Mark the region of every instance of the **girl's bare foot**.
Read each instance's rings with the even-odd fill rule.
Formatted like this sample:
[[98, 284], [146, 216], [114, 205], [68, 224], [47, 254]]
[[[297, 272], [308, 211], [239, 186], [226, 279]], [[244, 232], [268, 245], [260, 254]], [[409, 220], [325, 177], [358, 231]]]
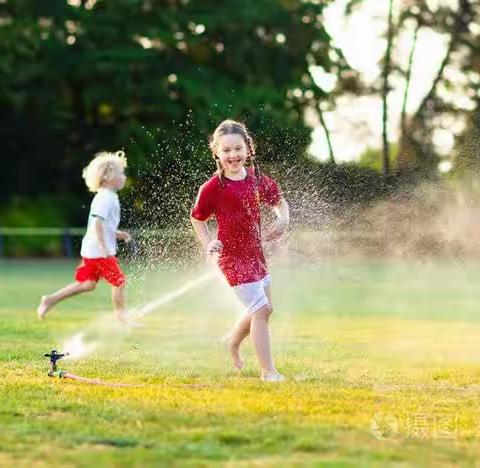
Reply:
[[52, 304], [50, 300], [49, 302], [48, 296], [42, 296], [40, 303], [36, 310], [39, 320], [43, 320], [46, 315], [52, 306]]
[[227, 348], [232, 358], [233, 363], [234, 367], [238, 370], [242, 370], [244, 366], [244, 362], [241, 357], [239, 351], [239, 345], [233, 344], [231, 336], [228, 336], [221, 340], [226, 349]]
[[234, 345], [232, 341], [232, 335], [229, 334], [220, 340], [221, 345], [224, 349], [228, 351], [231, 356], [233, 363], [234, 367], [238, 370], [242, 370], [244, 366], [244, 362], [241, 357], [239, 351], [239, 345]]
[[277, 371], [276, 370], [274, 371], [262, 372], [261, 379], [262, 381], [267, 382], [279, 383], [285, 381], [285, 377]]
[[241, 357], [239, 351], [239, 347], [238, 345], [234, 345], [230, 343], [229, 346], [229, 351], [231, 355], [235, 369], [242, 370], [244, 366], [244, 362]]
[[129, 314], [125, 312], [117, 312], [116, 315], [117, 322], [120, 326], [133, 329], [133, 328], [137, 329], [144, 328], [143, 324], [137, 321]]

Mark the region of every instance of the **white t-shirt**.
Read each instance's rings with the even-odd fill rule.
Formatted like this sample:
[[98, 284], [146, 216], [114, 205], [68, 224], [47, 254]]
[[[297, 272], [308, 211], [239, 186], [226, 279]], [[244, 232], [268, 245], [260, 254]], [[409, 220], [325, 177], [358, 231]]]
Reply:
[[81, 254], [82, 258], [100, 258], [105, 256], [101, 249], [96, 232], [95, 225], [95, 221], [98, 217], [103, 221], [105, 246], [110, 257], [116, 255], [116, 234], [120, 221], [120, 205], [117, 193], [107, 188], [101, 188], [93, 198], [91, 205], [88, 222], [87, 231], [82, 241]]

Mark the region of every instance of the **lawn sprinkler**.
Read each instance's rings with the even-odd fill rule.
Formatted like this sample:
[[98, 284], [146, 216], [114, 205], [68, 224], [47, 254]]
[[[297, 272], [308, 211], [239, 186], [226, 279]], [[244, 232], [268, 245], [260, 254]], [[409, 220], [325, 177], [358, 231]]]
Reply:
[[88, 384], [96, 385], [100, 385], [110, 387], [142, 387], [145, 385], [139, 384], [118, 383], [112, 382], [106, 382], [99, 379], [95, 379], [83, 377], [61, 370], [57, 369], [57, 362], [64, 357], [69, 356], [69, 353], [59, 353], [56, 349], [52, 349], [50, 353], [44, 353], [44, 357], [49, 357], [51, 366], [48, 372], [48, 376], [53, 378], [57, 377], [61, 379], [69, 379]]
[[[48, 376], [53, 378], [57, 377], [62, 380], [67, 379], [76, 381], [85, 384], [96, 385], [113, 388], [124, 387], [145, 387], [147, 384], [138, 384], [114, 382], [109, 382], [94, 378], [88, 378], [73, 374], [63, 370], [59, 370], [57, 367], [57, 361], [65, 357], [70, 355], [70, 353], [59, 353], [56, 349], [52, 349], [50, 353], [44, 353], [43, 356], [50, 359], [51, 368], [48, 372]], [[208, 385], [196, 384], [186, 384], [181, 387], [196, 388], [203, 388], [208, 387]]]
[[48, 376], [51, 377], [57, 377], [62, 378], [65, 376], [65, 372], [57, 369], [57, 361], [58, 361], [64, 357], [69, 355], [69, 353], [58, 353], [56, 349], [52, 349], [50, 353], [45, 353], [44, 356], [50, 358], [50, 362], [51, 366], [50, 370], [48, 372]]

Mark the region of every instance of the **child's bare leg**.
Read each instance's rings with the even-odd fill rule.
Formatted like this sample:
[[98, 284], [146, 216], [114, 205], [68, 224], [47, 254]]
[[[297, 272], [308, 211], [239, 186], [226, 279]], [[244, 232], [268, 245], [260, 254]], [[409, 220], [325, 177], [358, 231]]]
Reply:
[[[263, 330], [264, 335], [260, 332], [259, 334], [260, 348], [258, 352], [256, 347], [257, 356], [262, 353], [263, 357], [261, 361], [260, 356], [259, 359], [262, 369], [262, 380], [272, 382], [281, 382], [284, 380], [284, 376], [279, 373], [275, 367], [271, 353], [269, 329], [268, 326], [268, 322], [273, 310], [270, 286], [266, 286], [264, 289], [270, 304], [265, 307], [269, 310], [264, 314], [264, 319], [261, 315], [257, 319], [259, 322], [255, 324], [255, 326], [260, 325]], [[262, 312], [263, 307], [253, 315], [254, 319], [257, 312]], [[270, 366], [269, 370], [263, 365]], [[253, 333], [251, 329], [252, 340], [253, 342]], [[253, 326], [253, 319], [252, 321], [252, 328]], [[262, 366], [262, 360], [264, 363]]]
[[[239, 320], [229, 335], [228, 340], [228, 344], [229, 350], [233, 360], [234, 366], [240, 370], [244, 367], [244, 363], [240, 355], [239, 349], [242, 342], [250, 334], [251, 320], [253, 316], [249, 315]], [[267, 298], [271, 304], [271, 294], [270, 285], [264, 288]]]
[[[240, 355], [239, 349], [241, 344], [246, 337], [250, 334], [251, 322], [252, 316], [249, 314], [248, 316], [244, 317], [238, 321], [230, 333], [228, 337], [228, 344], [229, 350], [233, 360], [234, 365], [237, 369], [242, 370], [244, 363]], [[270, 286], [266, 286], [264, 289], [267, 297], [271, 304], [271, 293]]]
[[274, 365], [271, 352], [269, 328], [268, 325], [268, 319], [272, 312], [272, 308], [269, 303], [252, 314], [250, 332], [252, 343], [259, 361], [262, 372], [262, 374], [277, 372]]
[[40, 304], [37, 309], [37, 314], [40, 320], [42, 320], [51, 308], [55, 306], [59, 302], [70, 297], [83, 293], [88, 292], [96, 288], [96, 284], [94, 281], [87, 281], [83, 282], [76, 282], [69, 285], [50, 295], [42, 296]]
[[251, 322], [251, 317], [252, 316], [248, 315], [239, 320], [233, 329], [229, 336], [228, 344], [229, 350], [233, 360], [234, 365], [237, 369], [242, 370], [244, 363], [239, 352], [239, 348], [243, 340], [247, 337], [250, 332]]
[[125, 307], [124, 290], [123, 286], [119, 287], [113, 286], [112, 289], [112, 300], [116, 317], [118, 321], [123, 323], [126, 319], [125, 315]]

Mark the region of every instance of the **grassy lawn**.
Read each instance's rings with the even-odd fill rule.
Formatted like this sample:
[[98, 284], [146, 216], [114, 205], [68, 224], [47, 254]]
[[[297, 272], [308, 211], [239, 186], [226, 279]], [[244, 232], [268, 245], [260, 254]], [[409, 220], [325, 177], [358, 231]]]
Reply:
[[[328, 261], [316, 266], [276, 265], [273, 269], [273, 292], [276, 310], [273, 320], [273, 339], [278, 368], [289, 378], [287, 383], [279, 385], [261, 384], [250, 344], [245, 344], [246, 369], [241, 375], [233, 371], [219, 340], [240, 313], [230, 291], [215, 278], [144, 317], [145, 327], [126, 333], [116, 329], [111, 316], [108, 287], [102, 284], [94, 293], [60, 304], [42, 324], [37, 322], [33, 312], [40, 296], [69, 282], [75, 265], [68, 262], [4, 262], [0, 263], [0, 466], [388, 466], [475, 466], [478, 460], [480, 373], [480, 265], [425, 263]], [[112, 382], [144, 384], [140, 387], [112, 388], [48, 378], [44, 353], [54, 347], [60, 348], [79, 331], [99, 346], [90, 356], [62, 361], [61, 367], [73, 373]], [[165, 295], [194, 277], [196, 272], [176, 271], [144, 274], [140, 267], [130, 267], [128, 298], [133, 305]]]

